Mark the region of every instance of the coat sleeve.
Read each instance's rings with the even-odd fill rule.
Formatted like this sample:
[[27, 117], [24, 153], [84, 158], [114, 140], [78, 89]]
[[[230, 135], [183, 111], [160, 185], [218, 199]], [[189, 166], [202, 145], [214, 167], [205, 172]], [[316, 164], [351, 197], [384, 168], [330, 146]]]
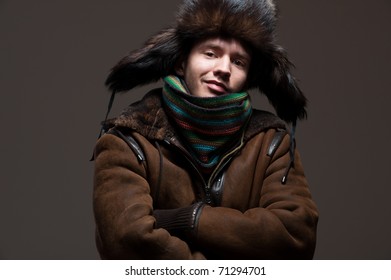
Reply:
[[153, 203], [148, 182], [147, 183], [145, 166], [141, 163], [123, 140], [113, 135], [106, 134], [99, 139], [94, 151], [95, 165], [93, 199], [93, 207], [96, 225], [96, 242], [101, 257], [105, 259], [203, 259], [204, 257], [201, 253], [192, 251], [186, 243], [180, 239], [171, 235], [165, 229], [156, 229], [153, 214]]
[[250, 209], [244, 212], [230, 208], [205, 206], [200, 214], [197, 232], [197, 242], [204, 253], [208, 256], [208, 252], [219, 253], [213, 257], [220, 258], [245, 259], [311, 259], [314, 253], [316, 238], [316, 229], [318, 217], [317, 209], [311, 197], [298, 152], [295, 150], [295, 165], [290, 169], [287, 183], [282, 185], [281, 180], [285, 173], [290, 162], [289, 146], [289, 135], [286, 135], [270, 162], [265, 164], [267, 158], [263, 155], [259, 155], [258, 162], [259, 166], [265, 165], [269, 166], [264, 170], [258, 170], [258, 172], [265, 172], [258, 207]]

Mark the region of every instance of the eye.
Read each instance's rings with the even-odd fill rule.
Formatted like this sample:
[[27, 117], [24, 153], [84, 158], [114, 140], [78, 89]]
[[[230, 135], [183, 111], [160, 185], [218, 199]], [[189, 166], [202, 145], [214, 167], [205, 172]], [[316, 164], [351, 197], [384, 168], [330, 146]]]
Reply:
[[233, 64], [241, 68], [245, 68], [246, 66], [246, 62], [244, 60], [238, 59], [234, 59], [232, 62]]
[[216, 57], [216, 55], [213, 51], [209, 50], [208, 50], [204, 52], [204, 55], [208, 57], [212, 57], [210, 58], [215, 57]]

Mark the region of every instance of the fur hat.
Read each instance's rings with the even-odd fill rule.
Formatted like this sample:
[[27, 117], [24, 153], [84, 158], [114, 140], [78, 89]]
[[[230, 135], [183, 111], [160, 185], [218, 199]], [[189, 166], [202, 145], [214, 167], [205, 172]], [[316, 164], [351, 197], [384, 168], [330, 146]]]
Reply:
[[249, 46], [252, 50], [252, 63], [249, 74], [249, 88], [257, 88], [265, 94], [275, 109], [278, 116], [288, 122], [294, 122], [298, 119], [306, 118], [306, 99], [290, 72], [292, 65], [283, 49], [275, 43], [275, 38], [274, 34], [277, 16], [277, 9], [273, 0], [184, 0], [178, 12], [175, 24], [171, 27], [164, 29], [152, 37], [139, 49], [132, 52], [121, 60], [112, 70], [106, 81], [106, 85], [114, 92], [128, 91], [134, 87], [154, 82], [167, 75], [175, 74], [175, 67], [179, 59], [183, 58], [189, 51], [192, 45], [198, 40], [212, 36], [220, 36], [234, 38]]

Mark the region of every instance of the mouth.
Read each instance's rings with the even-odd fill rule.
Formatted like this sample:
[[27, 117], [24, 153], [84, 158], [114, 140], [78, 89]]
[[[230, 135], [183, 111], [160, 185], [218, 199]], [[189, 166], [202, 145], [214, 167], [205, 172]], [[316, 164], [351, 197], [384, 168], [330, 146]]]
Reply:
[[206, 83], [208, 88], [213, 92], [215, 92], [221, 94], [225, 94], [229, 93], [229, 90], [227, 86], [223, 83], [219, 82], [215, 80], [207, 80]]

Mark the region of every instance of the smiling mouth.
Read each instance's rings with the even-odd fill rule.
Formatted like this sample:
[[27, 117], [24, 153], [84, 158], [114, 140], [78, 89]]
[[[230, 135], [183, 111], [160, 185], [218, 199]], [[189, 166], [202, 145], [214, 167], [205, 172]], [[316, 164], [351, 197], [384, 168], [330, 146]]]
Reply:
[[208, 87], [211, 91], [216, 92], [221, 94], [225, 94], [229, 93], [229, 91], [227, 87], [222, 83], [212, 80], [210, 81], [206, 81], [206, 83]]

